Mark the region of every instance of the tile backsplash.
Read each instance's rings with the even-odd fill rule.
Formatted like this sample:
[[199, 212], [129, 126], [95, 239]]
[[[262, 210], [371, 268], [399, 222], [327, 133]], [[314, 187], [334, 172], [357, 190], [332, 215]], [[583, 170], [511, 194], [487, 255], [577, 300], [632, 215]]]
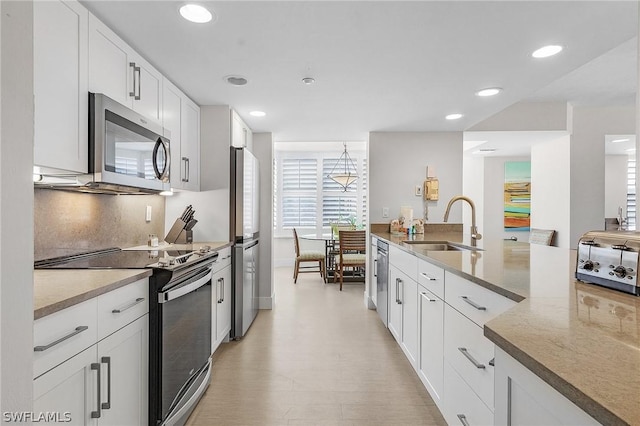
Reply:
[[[50, 253], [55, 253], [61, 249], [90, 250], [112, 247], [127, 247], [146, 244], [149, 233], [157, 234], [161, 241], [164, 236], [165, 210], [165, 198], [157, 195], [109, 195], [89, 194], [47, 189], [34, 189], [34, 248], [36, 260], [51, 257]], [[145, 221], [146, 206], [152, 206], [152, 219], [149, 223]]]

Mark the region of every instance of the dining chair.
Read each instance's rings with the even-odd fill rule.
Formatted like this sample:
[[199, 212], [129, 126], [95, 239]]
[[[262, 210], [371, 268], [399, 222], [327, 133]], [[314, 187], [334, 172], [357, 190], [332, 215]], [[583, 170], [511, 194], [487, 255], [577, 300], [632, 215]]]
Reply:
[[338, 254], [335, 261], [336, 267], [334, 274], [334, 282], [336, 282], [338, 274], [340, 278], [340, 291], [342, 291], [344, 274], [345, 268], [364, 268], [366, 264], [366, 231], [362, 230], [357, 231], [351, 230], [339, 230], [339, 243]]
[[[295, 228], [293, 230], [296, 256], [294, 274], [294, 284], [297, 283], [297, 278], [299, 273], [319, 272], [324, 281], [326, 276], [325, 253], [317, 251], [301, 251], [300, 248], [297, 232]], [[311, 266], [301, 266], [301, 264], [307, 262], [318, 263], [318, 270], [315, 265]]]

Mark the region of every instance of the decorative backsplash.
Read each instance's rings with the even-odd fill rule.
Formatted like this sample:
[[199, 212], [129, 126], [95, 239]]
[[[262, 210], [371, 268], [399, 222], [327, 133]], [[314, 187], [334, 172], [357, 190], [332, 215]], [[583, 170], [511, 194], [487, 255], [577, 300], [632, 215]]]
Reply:
[[[149, 234], [164, 235], [165, 203], [164, 197], [156, 195], [111, 195], [89, 194], [47, 189], [34, 189], [34, 254], [36, 260], [51, 257], [51, 253], [55, 253], [63, 249], [78, 250], [95, 250], [110, 247], [127, 247], [146, 244]], [[146, 206], [152, 206], [152, 219], [149, 223], [145, 221]]]

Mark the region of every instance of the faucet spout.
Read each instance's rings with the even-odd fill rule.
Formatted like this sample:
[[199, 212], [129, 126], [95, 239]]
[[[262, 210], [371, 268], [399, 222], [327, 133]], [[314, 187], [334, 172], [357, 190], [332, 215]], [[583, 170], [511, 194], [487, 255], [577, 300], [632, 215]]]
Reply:
[[450, 213], [450, 209], [455, 202], [460, 200], [465, 201], [470, 205], [471, 209], [472, 218], [471, 233], [471, 245], [475, 247], [477, 244], [477, 240], [481, 240], [482, 236], [478, 231], [476, 224], [475, 203], [468, 197], [460, 195], [453, 197], [449, 202], [446, 208], [443, 222], [448, 222], [448, 218]]

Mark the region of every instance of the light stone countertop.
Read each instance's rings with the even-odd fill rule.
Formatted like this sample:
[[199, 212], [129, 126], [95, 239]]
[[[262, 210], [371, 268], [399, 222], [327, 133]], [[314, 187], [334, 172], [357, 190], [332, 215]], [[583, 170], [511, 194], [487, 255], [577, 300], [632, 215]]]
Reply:
[[[434, 251], [421, 250], [419, 245], [410, 246], [402, 243], [407, 237], [374, 232], [372, 234], [447, 270], [519, 302], [516, 306], [484, 325], [485, 336], [602, 424], [640, 424], [640, 298], [616, 291], [576, 281], [574, 277], [576, 257], [575, 250], [502, 240], [480, 240], [477, 247], [483, 250], [478, 252]], [[457, 233], [432, 233], [416, 236], [417, 239], [459, 242], [470, 246], [468, 237]]]
[[[152, 269], [35, 269], [34, 274], [34, 320], [40, 318], [103, 294], [152, 275]], [[153, 249], [164, 250], [196, 250], [203, 246], [208, 245], [214, 250], [219, 250], [232, 245], [230, 242], [201, 242], [203, 243], [165, 245]], [[149, 250], [147, 245], [129, 248], [126, 250]]]

